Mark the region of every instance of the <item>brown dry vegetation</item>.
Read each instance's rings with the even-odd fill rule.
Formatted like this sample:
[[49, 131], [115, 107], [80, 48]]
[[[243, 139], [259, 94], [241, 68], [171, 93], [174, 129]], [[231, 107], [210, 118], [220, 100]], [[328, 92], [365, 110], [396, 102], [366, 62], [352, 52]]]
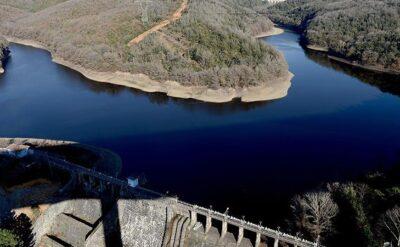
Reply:
[[120, 71], [146, 74], [157, 80], [175, 80], [185, 85], [205, 85], [212, 88], [255, 86], [287, 75], [288, 69], [283, 56], [271, 47], [252, 37], [255, 34], [270, 30], [273, 25], [266, 17], [256, 15], [254, 11], [241, 5], [240, 0], [190, 0], [188, 8], [180, 19], [147, 37], [137, 45], [128, 48], [127, 43], [135, 37], [167, 18], [179, 8], [181, 0], [155, 0], [151, 1], [129, 0], [112, 1], [108, 0], [66, 0], [0, 0], [0, 16], [8, 11], [8, 18], [0, 17], [0, 32], [8, 36], [40, 42], [55, 55], [73, 63], [92, 70], [109, 72]]
[[3, 5], [14, 7], [18, 9], [20, 9], [33, 12], [39, 11], [62, 2], [64, 2], [67, 0], [1, 0], [0, 3]]

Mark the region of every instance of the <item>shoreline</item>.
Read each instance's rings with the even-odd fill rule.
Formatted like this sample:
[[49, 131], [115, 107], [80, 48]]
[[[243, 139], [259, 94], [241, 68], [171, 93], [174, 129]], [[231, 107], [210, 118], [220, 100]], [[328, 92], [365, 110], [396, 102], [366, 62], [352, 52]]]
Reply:
[[284, 29], [277, 27], [274, 26], [270, 31], [264, 32], [259, 34], [254, 37], [257, 38], [261, 38], [277, 35], [284, 33], [285, 31]]
[[339, 57], [332, 55], [329, 54], [329, 49], [327, 48], [314, 45], [307, 45], [306, 48], [310, 50], [325, 53], [329, 59], [337, 62], [352, 66], [363, 69], [369, 71], [394, 75], [400, 75], [400, 71], [398, 71], [387, 69], [380, 67], [372, 65], [363, 65], [355, 61], [347, 60], [349, 59]]
[[84, 68], [83, 66], [74, 64], [55, 55], [39, 42], [5, 36], [6, 39], [10, 42], [46, 50], [51, 54], [53, 62], [62, 65], [78, 72], [90, 80], [133, 88], [150, 93], [160, 92], [172, 97], [186, 99], [193, 99], [211, 103], [224, 103], [229, 102], [239, 97], [242, 102], [248, 103], [252, 102], [274, 100], [287, 96], [293, 74], [288, 71], [287, 75], [275, 79], [271, 81], [266, 85], [262, 85], [254, 87], [242, 88], [231, 88], [211, 89], [204, 86], [184, 86], [175, 81], [169, 81], [161, 82], [153, 80], [148, 76], [144, 74], [133, 74], [126, 72], [100, 72]]
[[327, 53], [329, 50], [328, 48], [315, 45], [307, 45], [306, 48], [314, 51], [325, 52]]
[[[400, 71], [392, 70], [372, 65], [364, 65], [357, 63], [359, 62], [349, 60], [345, 58], [342, 58], [332, 55], [329, 54], [329, 48], [316, 45], [302, 45], [303, 49], [308, 49], [314, 51], [325, 53], [328, 57], [329, 59], [342, 63], [369, 71], [388, 74], [393, 75], [400, 75]], [[303, 34], [295, 27], [290, 26], [283, 24], [277, 24], [284, 29], [288, 30], [292, 30], [300, 36], [300, 38], [304, 38]]]
[[351, 61], [346, 59], [331, 55], [328, 55], [328, 58], [334, 61], [342, 63], [353, 66], [359, 68], [367, 70], [381, 73], [385, 73], [395, 75], [400, 75], [400, 71], [398, 71], [382, 68], [377, 66], [369, 65], [364, 65], [357, 63], [359, 62]]

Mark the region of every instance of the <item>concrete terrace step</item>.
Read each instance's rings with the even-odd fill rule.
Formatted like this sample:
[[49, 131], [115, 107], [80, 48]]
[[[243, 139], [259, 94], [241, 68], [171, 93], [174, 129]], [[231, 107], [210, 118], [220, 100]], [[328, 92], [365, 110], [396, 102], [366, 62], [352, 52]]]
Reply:
[[70, 245], [64, 243], [60, 240], [53, 236], [44, 236], [41, 240], [39, 247], [70, 247]]
[[101, 218], [102, 214], [102, 204], [100, 200], [98, 199], [86, 199], [84, 200], [75, 200], [70, 202], [69, 207], [65, 209], [64, 213], [68, 215], [72, 215], [91, 225], [93, 225]]
[[64, 214], [60, 214], [54, 222], [48, 235], [53, 236], [70, 245], [76, 247], [80, 246], [84, 246], [87, 234], [92, 230], [92, 227], [89, 225], [72, 216]]

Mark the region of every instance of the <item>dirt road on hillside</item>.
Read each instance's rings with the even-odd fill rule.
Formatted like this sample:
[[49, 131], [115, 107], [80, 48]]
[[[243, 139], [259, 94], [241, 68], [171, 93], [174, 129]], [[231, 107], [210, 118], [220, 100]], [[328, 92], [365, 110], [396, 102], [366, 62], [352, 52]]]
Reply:
[[128, 46], [132, 46], [137, 44], [139, 43], [149, 35], [160, 30], [161, 29], [167, 26], [171, 23], [180, 19], [184, 11], [187, 9], [188, 5], [188, 0], [183, 0], [183, 1], [181, 5], [170, 17], [171, 18], [162, 21], [150, 29], [131, 40], [128, 44]]

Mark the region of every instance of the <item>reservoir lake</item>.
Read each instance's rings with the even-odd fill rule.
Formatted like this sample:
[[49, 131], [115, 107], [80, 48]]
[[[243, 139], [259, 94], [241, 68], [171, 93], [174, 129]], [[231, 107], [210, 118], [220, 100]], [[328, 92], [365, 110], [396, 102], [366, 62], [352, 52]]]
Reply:
[[289, 209], [290, 198], [297, 194], [321, 186], [325, 182], [344, 181], [356, 178], [367, 172], [391, 166], [400, 162], [400, 78], [366, 71], [330, 61], [324, 54], [306, 51], [299, 45], [299, 35], [289, 32], [263, 39], [283, 53], [294, 76], [288, 97], [279, 100], [247, 104], [236, 101], [224, 104], [215, 104], [171, 98], [161, 94], [150, 94], [136, 90], [88, 80], [76, 72], [52, 62], [50, 54], [43, 50], [14, 44], [10, 47], [12, 55], [6, 66], [6, 73], [0, 76], [0, 137], [28, 137], [71, 140], [110, 149], [120, 155], [123, 161], [122, 177], [144, 173], [148, 181], [146, 187], [171, 194], [189, 202], [223, 211], [229, 206], [230, 213], [236, 216], [246, 215], [246, 219], [256, 222], [262, 220], [269, 227], [281, 226]]

